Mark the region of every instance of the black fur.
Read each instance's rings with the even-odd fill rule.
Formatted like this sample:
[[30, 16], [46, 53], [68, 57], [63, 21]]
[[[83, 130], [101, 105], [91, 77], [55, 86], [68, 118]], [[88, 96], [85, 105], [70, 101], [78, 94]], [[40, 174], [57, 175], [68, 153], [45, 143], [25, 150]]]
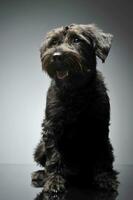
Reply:
[[[112, 146], [110, 142], [109, 135], [110, 107], [109, 99], [102, 75], [96, 68], [96, 55], [104, 62], [107, 56], [111, 46], [112, 35], [104, 33], [95, 26], [93, 25], [80, 25], [72, 24], [72, 25], [55, 29], [48, 34], [41, 48], [41, 53], [42, 67], [52, 79], [51, 84], [48, 90], [45, 117], [42, 126], [43, 127], [41, 143], [38, 145], [34, 154], [35, 161], [42, 165], [45, 169], [44, 182], [44, 191], [49, 192], [60, 192], [65, 190], [65, 186], [70, 183], [78, 183], [82, 185], [86, 184], [100, 189], [111, 190], [116, 190], [118, 185], [117, 177], [117, 173], [113, 168], [113, 163], [114, 159]], [[34, 172], [33, 175], [34, 182], [38, 182], [39, 173]]]

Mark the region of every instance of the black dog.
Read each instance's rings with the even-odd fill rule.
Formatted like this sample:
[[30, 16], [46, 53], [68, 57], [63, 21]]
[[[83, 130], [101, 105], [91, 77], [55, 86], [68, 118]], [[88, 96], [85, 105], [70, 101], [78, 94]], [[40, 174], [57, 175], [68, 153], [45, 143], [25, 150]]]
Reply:
[[96, 55], [104, 62], [109, 52], [111, 46], [112, 36], [111, 34], [105, 34], [94, 25], [80, 25], [72, 24], [72, 25], [55, 29], [53, 31], [49, 32], [41, 48], [41, 53], [42, 69], [49, 75], [52, 80], [48, 91], [47, 98], [45, 118], [42, 125], [43, 128], [41, 141], [37, 147], [34, 155], [35, 161], [44, 167], [44, 171], [33, 172], [32, 181], [35, 186], [44, 186], [44, 192], [59, 192], [64, 191], [66, 183], [79, 183], [82, 185], [85, 183], [93, 187], [109, 190], [116, 190], [118, 185], [117, 177], [117, 173], [113, 168], [113, 163], [114, 159], [112, 147], [110, 143], [109, 136], [110, 106], [109, 99], [102, 75], [96, 69]]

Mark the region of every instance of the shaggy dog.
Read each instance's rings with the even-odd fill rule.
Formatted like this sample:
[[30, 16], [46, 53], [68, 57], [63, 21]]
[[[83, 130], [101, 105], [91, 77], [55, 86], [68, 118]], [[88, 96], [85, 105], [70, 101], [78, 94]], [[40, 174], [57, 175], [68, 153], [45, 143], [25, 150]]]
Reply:
[[64, 191], [67, 184], [75, 184], [86, 185], [97, 188], [111, 191], [117, 189], [118, 184], [117, 177], [117, 173], [113, 168], [113, 163], [114, 159], [112, 146], [110, 142], [109, 135], [110, 107], [109, 99], [102, 75], [96, 68], [96, 57], [98, 57], [104, 62], [109, 52], [113, 35], [104, 33], [93, 24], [83, 25], [72, 24], [69, 26], [57, 28], [48, 33], [40, 49], [42, 65], [42, 69], [48, 74], [51, 79], [51, 84], [48, 90], [47, 97], [45, 117], [42, 124], [42, 138], [34, 153], [34, 158], [37, 163], [44, 167], [44, 170], [35, 172], [32, 175], [32, 183], [36, 186], [43, 186], [45, 192], [51, 192], [56, 193]]

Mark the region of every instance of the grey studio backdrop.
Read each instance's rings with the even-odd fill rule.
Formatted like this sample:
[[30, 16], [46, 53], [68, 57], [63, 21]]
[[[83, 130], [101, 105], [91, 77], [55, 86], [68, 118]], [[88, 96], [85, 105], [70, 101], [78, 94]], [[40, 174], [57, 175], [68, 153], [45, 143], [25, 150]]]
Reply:
[[133, 74], [132, 57], [133, 47], [132, 43], [133, 31], [133, 25], [132, 21], [133, 15], [131, 1], [109, 0], [85, 0], [55, 0], [31, 1], [27, 0], [19, 1], [0, 0], [0, 163], [17, 163], [21, 164], [28, 163], [33, 163], [33, 151], [40, 138], [41, 126], [45, 104], [46, 92], [50, 81], [48, 77], [42, 73], [39, 52], [40, 44], [44, 37], [45, 33], [52, 28], [73, 23], [95, 23], [106, 32], [111, 32], [114, 36], [112, 48], [105, 64], [98, 60], [98, 68], [103, 72], [109, 92], [111, 104], [111, 116], [110, 137], [114, 148], [116, 160], [115, 164], [133, 164], [133, 102], [133, 92], [132, 88], [133, 84]]

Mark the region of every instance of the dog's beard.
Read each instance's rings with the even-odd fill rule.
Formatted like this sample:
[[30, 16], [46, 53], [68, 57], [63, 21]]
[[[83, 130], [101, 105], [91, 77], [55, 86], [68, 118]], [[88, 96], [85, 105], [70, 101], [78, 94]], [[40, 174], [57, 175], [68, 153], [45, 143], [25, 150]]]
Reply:
[[61, 71], [60, 69], [60, 71], [56, 71], [56, 75], [58, 79], [62, 80], [66, 78], [66, 77], [70, 75], [69, 74], [68, 70]]
[[79, 55], [77, 53], [73, 52], [70, 53], [66, 52], [65, 52], [63, 56], [63, 58], [61, 62], [55, 62], [52, 58], [52, 54], [48, 53], [44, 54], [44, 56], [42, 58], [42, 68], [50, 77], [54, 79], [65, 80], [69, 80], [74, 76], [81, 74], [83, 75], [88, 70], [86, 66], [84, 66]]

